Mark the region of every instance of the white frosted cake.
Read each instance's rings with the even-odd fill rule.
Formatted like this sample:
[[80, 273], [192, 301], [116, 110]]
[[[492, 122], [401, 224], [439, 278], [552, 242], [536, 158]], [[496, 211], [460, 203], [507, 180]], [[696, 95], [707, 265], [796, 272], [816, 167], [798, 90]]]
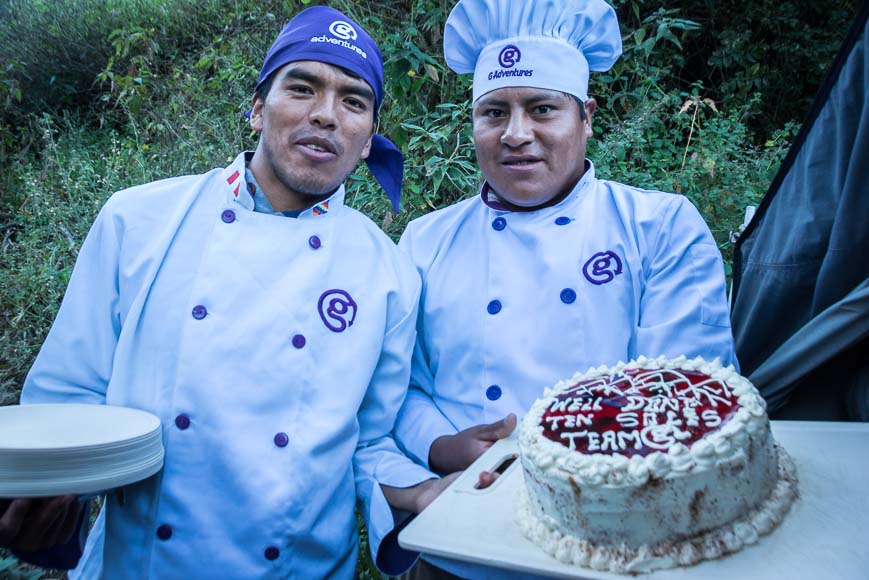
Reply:
[[526, 487], [520, 502], [519, 519], [524, 534], [556, 559], [583, 567], [620, 572], [641, 572], [661, 568], [689, 565], [739, 550], [775, 528], [798, 493], [794, 464], [771, 435], [765, 402], [753, 385], [731, 368], [699, 359], [667, 359], [662, 357], [588, 370], [547, 390], [523, 419], [518, 437]]

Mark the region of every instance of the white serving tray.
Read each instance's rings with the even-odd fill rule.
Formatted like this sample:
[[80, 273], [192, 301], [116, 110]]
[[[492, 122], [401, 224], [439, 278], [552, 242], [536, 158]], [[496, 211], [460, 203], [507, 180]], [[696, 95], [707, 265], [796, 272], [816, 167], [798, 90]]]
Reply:
[[[708, 561], [686, 568], [661, 570], [639, 576], [656, 580], [695, 578], [711, 579], [760, 578], [765, 580], [806, 578], [847, 579], [869, 578], [869, 423], [852, 423], [772, 421], [773, 434], [792, 456], [798, 469], [800, 495], [779, 527], [753, 545], [718, 560]], [[517, 460], [488, 490], [475, 490], [479, 471], [491, 469], [518, 449], [515, 435], [496, 443], [399, 534], [401, 547], [440, 557], [505, 569], [514, 572], [562, 578], [604, 579], [623, 579], [627, 576], [563, 564], [545, 553], [522, 535], [515, 520], [516, 496], [524, 483], [521, 466]]]

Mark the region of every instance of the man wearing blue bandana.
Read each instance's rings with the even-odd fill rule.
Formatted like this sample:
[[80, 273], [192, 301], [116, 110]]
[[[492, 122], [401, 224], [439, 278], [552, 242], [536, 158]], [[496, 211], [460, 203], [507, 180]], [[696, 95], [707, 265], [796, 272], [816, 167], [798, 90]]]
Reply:
[[[150, 411], [162, 420], [165, 464], [161, 474], [108, 495], [81, 557], [79, 541], [88, 528], [75, 497], [42, 502], [15, 499], [0, 519], [0, 543], [39, 565], [73, 567], [71, 578], [353, 578], [357, 557], [353, 463], [370, 470], [400, 455], [389, 434], [407, 389], [420, 288], [419, 277], [405, 255], [368, 219], [344, 205], [344, 180], [363, 157], [397, 209], [401, 184], [402, 155], [373, 129], [383, 93], [381, 52], [358, 24], [334, 9], [314, 6], [287, 23], [264, 60], [249, 115], [251, 128], [261, 135], [255, 151], [240, 154], [230, 166], [200, 175], [164, 180], [115, 193], [101, 211], [80, 252], [61, 309], [23, 388], [22, 403], [72, 402], [126, 406]], [[422, 481], [435, 488], [439, 481], [419, 466], [407, 466], [383, 482], [399, 488]]]
[[[615, 13], [604, 0], [461, 0], [449, 15], [443, 36], [446, 61], [456, 73], [473, 73], [473, 134], [477, 157], [485, 181], [478, 196], [417, 219], [409, 225], [399, 244], [409, 255], [424, 279], [410, 389], [395, 429], [396, 441], [419, 463], [443, 474], [465, 469], [496, 440], [508, 434], [545, 388], [586, 368], [647, 356], [701, 356], [735, 364], [721, 255], [707, 227], [693, 205], [683, 196], [641, 189], [598, 178], [593, 163], [584, 157], [596, 104], [587, 92], [590, 71], [607, 71], [621, 54], [621, 38]], [[493, 572], [439, 562], [442, 567], [463, 577], [491, 576]], [[495, 476], [483, 473], [483, 484]]]

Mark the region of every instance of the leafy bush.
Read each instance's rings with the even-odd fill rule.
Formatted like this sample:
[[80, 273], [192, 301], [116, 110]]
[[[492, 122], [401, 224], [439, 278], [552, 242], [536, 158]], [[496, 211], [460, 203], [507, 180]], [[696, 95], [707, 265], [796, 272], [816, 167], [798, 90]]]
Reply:
[[5, 550], [0, 549], [0, 578], [7, 580], [46, 580], [51, 577], [58, 577], [56, 576], [48, 576], [41, 570], [22, 565], [12, 554], [7, 555]]
[[[694, 82], [701, 80], [706, 88], [706, 96], [727, 107], [740, 107], [760, 94], [760, 100], [744, 119], [754, 144], [762, 145], [778, 130], [791, 121], [802, 121], [856, 12], [856, 0], [817, 0], [810, 2], [795, 0], [683, 0], [675, 3], [659, 0], [614, 0], [627, 46], [648, 43], [655, 38], [654, 51], [648, 54], [648, 73], [660, 74], [661, 85], [687, 92]], [[633, 68], [626, 60], [622, 65]], [[634, 71], [644, 74], [643, 67]]]
[[718, 109], [714, 101], [695, 94], [669, 95], [657, 101], [650, 101], [634, 110], [618, 125], [607, 131], [600, 131], [600, 139], [589, 142], [589, 156], [596, 161], [598, 174], [605, 176], [620, 175], [619, 180], [640, 187], [684, 194], [694, 203], [708, 223], [723, 252], [728, 277], [730, 273], [730, 232], [737, 230], [742, 222], [746, 206], [759, 204], [767, 186], [772, 180], [796, 132], [797, 124], [791, 123], [775, 133], [762, 148], [754, 146], [744, 119], [757, 104], [756, 99], [739, 108], [725, 112]]
[[224, 20], [226, 2], [218, 0], [76, 0], [57, 2], [46, 0], [8, 0], [0, 6], [3, 41], [0, 45], [0, 62], [9, 63], [4, 74], [6, 83], [15, 85], [16, 105], [3, 111], [4, 122], [25, 120], [35, 111], [53, 111], [88, 108], [107, 93], [147, 91], [149, 79], [165, 71], [172, 57], [179, 53], [196, 49]]

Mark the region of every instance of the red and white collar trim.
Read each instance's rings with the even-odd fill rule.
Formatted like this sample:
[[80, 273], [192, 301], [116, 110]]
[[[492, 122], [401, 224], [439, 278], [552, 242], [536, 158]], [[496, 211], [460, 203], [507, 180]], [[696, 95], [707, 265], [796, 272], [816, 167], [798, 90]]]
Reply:
[[[249, 194], [245, 180], [245, 170], [248, 159], [254, 152], [241, 152], [229, 166], [223, 170], [221, 180], [225, 190], [228, 202], [240, 205], [249, 211], [254, 211], [255, 205], [253, 197]], [[343, 183], [330, 197], [301, 212], [297, 219], [305, 219], [318, 218], [337, 213], [344, 206], [345, 188]]]

